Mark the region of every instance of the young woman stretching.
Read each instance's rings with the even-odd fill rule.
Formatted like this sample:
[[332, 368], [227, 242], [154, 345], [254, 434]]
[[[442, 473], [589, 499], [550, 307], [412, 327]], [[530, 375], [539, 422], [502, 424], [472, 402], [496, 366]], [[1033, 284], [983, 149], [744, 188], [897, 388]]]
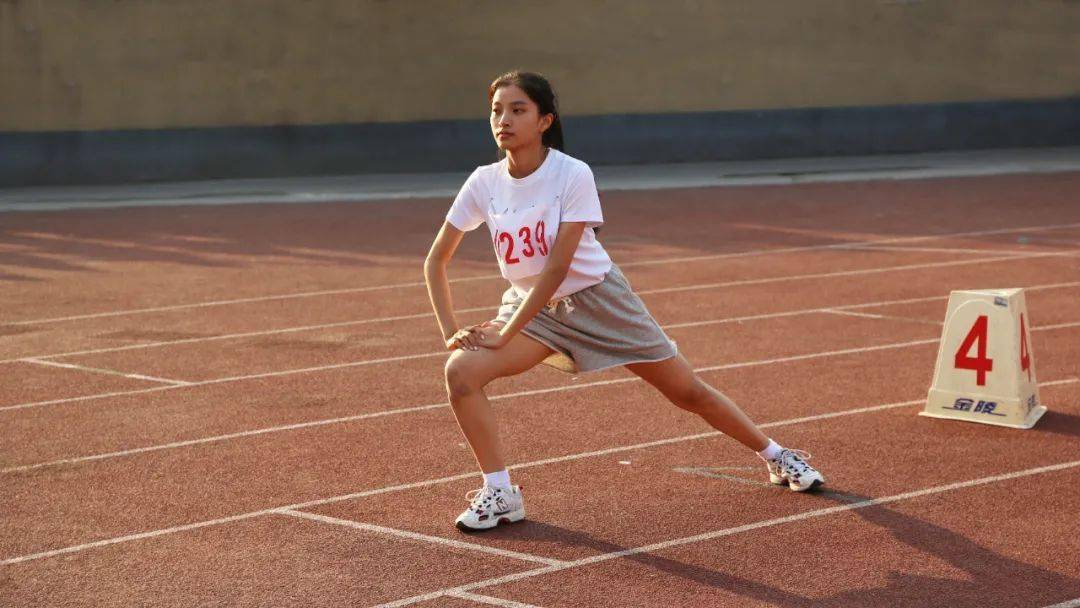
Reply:
[[[594, 229], [604, 223], [592, 172], [587, 164], [563, 153], [561, 125], [553, 89], [540, 74], [514, 71], [497, 78], [489, 88], [491, 130], [504, 159], [476, 169], [461, 188], [427, 256], [424, 269], [430, 299], [448, 349], [454, 350], [445, 366], [446, 387], [456, 418], [483, 472], [484, 486], [466, 496], [471, 503], [455, 522], [464, 531], [482, 530], [525, 518], [521, 488], [510, 484], [493, 413], [483, 388], [494, 379], [521, 373], [542, 362], [572, 374], [623, 365], [658, 389], [672, 404], [703, 417], [710, 425], [758, 453], [765, 460], [771, 482], [801, 492], [823, 484], [823, 476], [804, 461], [810, 454], [783, 448], [764, 435], [732, 401], [698, 377], [654, 319], [595, 237]], [[465, 233], [487, 223], [502, 275], [511, 282], [495, 320], [460, 329], [454, 315], [446, 268]]]

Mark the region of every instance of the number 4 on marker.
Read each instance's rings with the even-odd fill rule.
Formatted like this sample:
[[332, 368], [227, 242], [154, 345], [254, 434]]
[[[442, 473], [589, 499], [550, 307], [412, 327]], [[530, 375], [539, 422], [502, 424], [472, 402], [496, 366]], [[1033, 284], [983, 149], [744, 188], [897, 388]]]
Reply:
[[[974, 324], [955, 354], [954, 361], [955, 368], [972, 370], [977, 372], [977, 385], [984, 386], [986, 382], [986, 373], [993, 370], [993, 361], [986, 356], [987, 350], [987, 335], [988, 319], [987, 315], [981, 315], [976, 320]], [[967, 356], [974, 343], [977, 347], [977, 353], [976, 357]]]

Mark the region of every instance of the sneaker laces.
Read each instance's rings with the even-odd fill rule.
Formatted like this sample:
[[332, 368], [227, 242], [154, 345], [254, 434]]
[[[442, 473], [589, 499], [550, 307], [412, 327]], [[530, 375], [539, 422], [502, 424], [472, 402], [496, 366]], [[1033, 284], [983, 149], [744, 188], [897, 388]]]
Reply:
[[470, 502], [469, 510], [479, 514], [484, 513], [484, 507], [490, 504], [496, 498], [496, 494], [502, 489], [484, 485], [486, 486], [470, 491], [466, 495], [466, 500]]
[[810, 453], [802, 450], [784, 448], [778, 456], [777, 462], [780, 467], [786, 469], [792, 469], [800, 473], [812, 468], [806, 461], [812, 457]]

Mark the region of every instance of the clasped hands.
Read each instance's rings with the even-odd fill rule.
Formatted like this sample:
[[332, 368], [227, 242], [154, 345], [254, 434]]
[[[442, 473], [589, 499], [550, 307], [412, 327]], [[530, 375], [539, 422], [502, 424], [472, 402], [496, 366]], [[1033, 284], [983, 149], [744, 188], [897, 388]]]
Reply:
[[502, 347], [510, 340], [500, 332], [504, 324], [497, 321], [487, 321], [480, 324], [463, 328], [454, 333], [445, 343], [447, 350], [459, 349], [476, 351], [480, 348], [497, 349]]

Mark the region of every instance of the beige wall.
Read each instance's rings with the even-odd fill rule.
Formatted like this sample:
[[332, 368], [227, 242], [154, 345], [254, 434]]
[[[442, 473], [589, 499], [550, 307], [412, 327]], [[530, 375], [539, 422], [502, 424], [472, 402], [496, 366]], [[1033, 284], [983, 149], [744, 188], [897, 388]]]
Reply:
[[1069, 0], [837, 0], [617, 1], [557, 0], [548, 2], [365, 0], [0, 0], [0, 130], [26, 131], [403, 121], [484, 117], [486, 84], [498, 73], [518, 65], [548, 73], [559, 90], [565, 114], [669, 112], [1080, 96], [1080, 2]]

